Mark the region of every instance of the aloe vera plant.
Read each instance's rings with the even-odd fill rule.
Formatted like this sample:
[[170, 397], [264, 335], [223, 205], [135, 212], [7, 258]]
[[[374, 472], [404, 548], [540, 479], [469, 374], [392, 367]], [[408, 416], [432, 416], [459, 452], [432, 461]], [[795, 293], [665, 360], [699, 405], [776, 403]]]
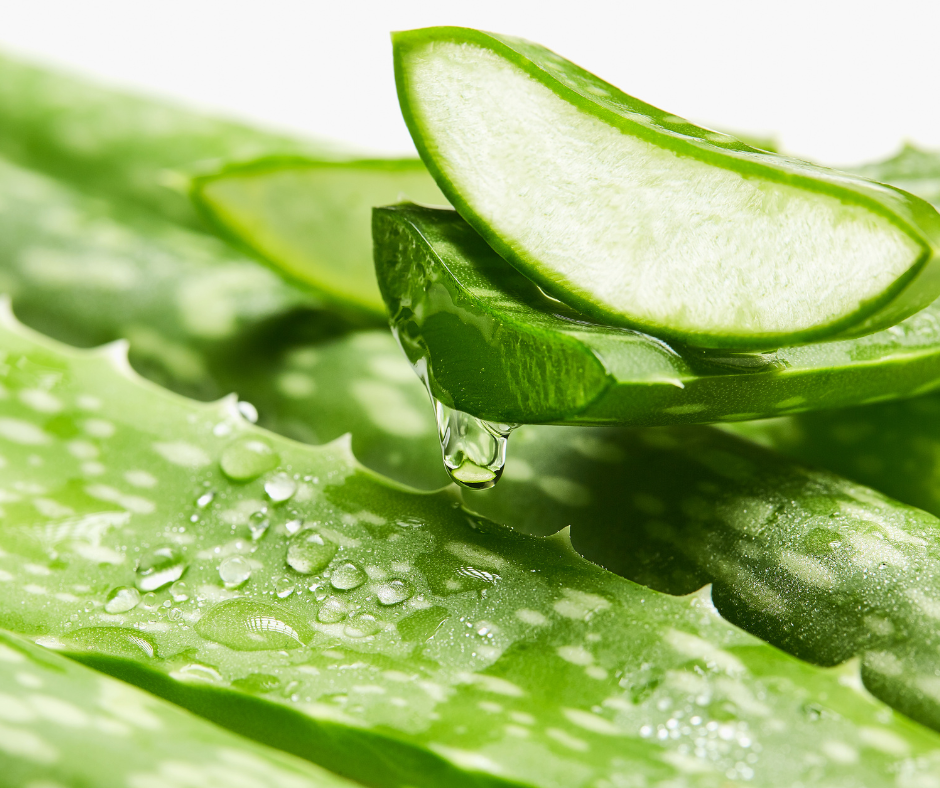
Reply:
[[449, 407], [492, 422], [588, 424], [666, 424], [741, 420], [916, 395], [935, 389], [940, 378], [937, 306], [930, 306], [896, 327], [867, 337], [780, 350], [771, 354], [705, 353], [686, 348], [679, 352], [658, 340], [636, 332], [589, 323], [539, 291], [536, 286], [509, 267], [455, 212], [401, 205], [375, 211], [376, 271], [399, 342], [412, 363], [420, 365], [433, 396]]
[[702, 347], [763, 349], [868, 333], [891, 326], [929, 304], [940, 292], [940, 215], [921, 199], [883, 185], [750, 147], [733, 138], [704, 129], [631, 97], [547, 49], [527, 41], [463, 28], [439, 27], [393, 34], [396, 79], [402, 112], [420, 154], [451, 203], [500, 255], [556, 298], [606, 324], [625, 326]]
[[0, 755], [4, 784], [11, 786], [92, 786], [110, 788], [195, 784], [209, 788], [238, 785], [253, 788], [353, 788], [353, 784], [306, 762], [225, 731], [153, 696], [95, 672], [16, 636], [0, 632]]
[[373, 785], [476, 785], [577, 786], [637, 777], [707, 786], [734, 777], [868, 785], [893, 784], [898, 768], [914, 776], [936, 770], [937, 735], [907, 721], [866, 695], [854, 664], [830, 670], [801, 663], [729, 625], [714, 613], [705, 594], [674, 598], [633, 584], [580, 559], [564, 541], [529, 538], [472, 515], [450, 493], [420, 494], [388, 483], [357, 466], [344, 441], [317, 449], [293, 443], [245, 423], [228, 401], [206, 405], [188, 402], [139, 380], [127, 369], [119, 346], [83, 354], [31, 336], [6, 317], [0, 338], [5, 351], [0, 451], [5, 460], [1, 624], [176, 701], [220, 723]]

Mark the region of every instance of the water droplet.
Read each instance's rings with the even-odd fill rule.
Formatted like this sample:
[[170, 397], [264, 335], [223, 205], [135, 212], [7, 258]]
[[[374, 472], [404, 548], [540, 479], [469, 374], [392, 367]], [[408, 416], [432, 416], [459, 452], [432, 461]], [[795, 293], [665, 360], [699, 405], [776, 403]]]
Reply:
[[183, 615], [182, 611], [178, 608], [171, 608], [169, 611], [168, 616], [171, 621], [177, 622], [182, 620]]
[[189, 589], [187, 585], [184, 581], [179, 581], [172, 584], [169, 589], [170, 597], [176, 602], [183, 602], [189, 599]]
[[315, 531], [307, 530], [298, 533], [291, 537], [288, 547], [287, 556], [287, 564], [297, 572], [307, 575], [318, 573], [327, 567], [337, 552], [338, 546]]
[[175, 546], [163, 546], [154, 549], [141, 558], [137, 568], [136, 586], [139, 590], [147, 592], [157, 590], [178, 580], [182, 575], [186, 567], [181, 553]]
[[292, 535], [298, 532], [302, 527], [304, 523], [303, 519], [291, 519], [285, 523], [285, 528], [288, 534]]
[[414, 591], [411, 585], [408, 581], [400, 579], [394, 579], [380, 583], [375, 589], [377, 600], [381, 605], [390, 606], [398, 604], [405, 601], [413, 596]]
[[280, 458], [273, 448], [265, 442], [254, 438], [243, 438], [235, 441], [224, 450], [220, 462], [221, 469], [226, 476], [234, 481], [246, 482], [256, 478], [262, 474], [275, 468], [280, 463]]
[[361, 586], [366, 581], [367, 576], [364, 570], [352, 562], [345, 562], [332, 571], [330, 578], [330, 583], [333, 588], [339, 590], [352, 590]]
[[91, 651], [133, 660], [141, 657], [152, 658], [158, 655], [156, 646], [149, 636], [134, 629], [121, 627], [90, 627], [76, 630], [61, 638], [63, 643], [80, 651]]
[[223, 559], [218, 568], [219, 575], [227, 588], [234, 588], [239, 586], [246, 582], [251, 576], [251, 565], [247, 559], [238, 555], [234, 555]]
[[262, 509], [252, 513], [248, 519], [248, 525], [252, 541], [259, 541], [268, 530], [270, 523], [266, 510]]
[[213, 501], [215, 494], [212, 490], [203, 494], [197, 498], [196, 503], [197, 508], [203, 509], [209, 505]]
[[141, 599], [141, 595], [136, 588], [128, 587], [119, 587], [112, 590], [108, 595], [105, 606], [105, 612], [112, 614], [117, 614], [126, 612], [132, 609], [138, 605]]
[[295, 590], [296, 586], [292, 578], [285, 576], [274, 579], [273, 583], [276, 595], [282, 599], [291, 595]]
[[159, 606], [159, 602], [156, 594], [152, 592], [143, 595], [141, 599], [140, 606], [147, 611], [152, 612], [156, 610]]
[[258, 422], [259, 415], [256, 407], [252, 403], [242, 400], [238, 400], [236, 407], [240, 414], [248, 421], [253, 424]]
[[330, 624], [340, 622], [347, 618], [348, 610], [346, 603], [340, 599], [335, 597], [331, 597], [323, 602], [317, 614], [317, 620], [323, 623]]
[[296, 492], [297, 488], [297, 484], [291, 477], [284, 473], [278, 473], [266, 481], [264, 485], [265, 492], [269, 498], [274, 503], [281, 503], [290, 499]]
[[280, 650], [300, 648], [311, 639], [313, 633], [302, 620], [280, 606], [269, 605], [246, 599], [235, 599], [222, 602], [211, 608], [195, 625], [196, 632], [205, 638], [239, 651]]
[[344, 634], [349, 637], [354, 638], [358, 638], [367, 637], [373, 635], [379, 631], [381, 627], [375, 617], [369, 614], [361, 614], [349, 620], [344, 627]]
[[450, 408], [432, 397], [445, 468], [452, 479], [462, 486], [472, 489], [488, 489], [498, 482], [505, 465], [509, 433], [518, 425], [492, 423]]

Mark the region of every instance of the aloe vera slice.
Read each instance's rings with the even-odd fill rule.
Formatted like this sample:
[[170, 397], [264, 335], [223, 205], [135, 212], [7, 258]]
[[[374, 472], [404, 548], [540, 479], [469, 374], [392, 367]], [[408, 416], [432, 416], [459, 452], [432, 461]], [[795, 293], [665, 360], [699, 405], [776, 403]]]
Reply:
[[393, 34], [395, 69], [402, 112], [419, 152], [451, 203], [497, 252], [553, 296], [606, 324], [625, 326], [702, 347], [767, 349], [842, 336], [860, 336], [894, 324], [930, 303], [940, 292], [940, 218], [933, 208], [914, 196], [860, 178], [752, 148], [729, 136], [703, 129], [633, 98], [545, 48], [523, 40], [461, 28], [440, 27]]
[[283, 283], [278, 277], [214, 239], [132, 211], [117, 211], [111, 203], [90, 198], [46, 177], [0, 160], [0, 291], [13, 295], [16, 315], [32, 327], [69, 344], [86, 347], [123, 338], [130, 340], [130, 361], [136, 370], [160, 384], [197, 399], [213, 399], [234, 392], [257, 408], [260, 424], [299, 440], [320, 444], [352, 431], [354, 452], [368, 467], [428, 490], [445, 485], [433, 417], [427, 410], [427, 397], [386, 329], [349, 332], [350, 323], [326, 311], [311, 307], [310, 298]]
[[5, 398], [0, 403], [0, 453], [4, 458], [0, 623], [173, 700], [219, 723], [371, 785], [575, 787], [638, 780], [711, 787], [735, 776], [763, 781], [895, 785], [898, 769], [914, 778], [937, 771], [938, 735], [904, 719], [867, 695], [854, 664], [829, 670], [802, 663], [738, 630], [715, 614], [703, 593], [679, 598], [656, 593], [600, 569], [577, 556], [563, 540], [526, 537], [466, 512], [450, 493], [420, 494], [387, 482], [357, 466], [344, 441], [319, 448], [292, 443], [244, 422], [228, 401], [209, 405], [188, 402], [130, 375], [118, 346], [83, 354], [31, 335], [6, 317], [0, 330]]
[[197, 228], [204, 225], [187, 194], [188, 176], [199, 170], [218, 168], [227, 162], [280, 154], [342, 155], [335, 145], [317, 141], [305, 141], [194, 112], [173, 104], [129, 94], [6, 56], [0, 56], [0, 155], [68, 181], [88, 191], [154, 211], [169, 219]]
[[377, 316], [385, 317], [384, 305], [375, 282], [370, 229], [371, 207], [407, 197], [420, 203], [448, 204], [420, 160], [368, 160], [337, 162], [295, 159], [275, 159], [234, 166], [194, 180], [193, 197], [225, 235], [245, 244], [295, 282], [341, 305], [354, 305]]
[[351, 788], [354, 784], [307, 763], [233, 734], [135, 688], [95, 672], [16, 636], [0, 632], [0, 761], [5, 786], [94, 786], [98, 788], [141, 788], [166, 785], [241, 786], [248, 788]]
[[501, 259], [455, 212], [403, 205], [379, 209], [373, 214], [377, 273], [398, 339], [410, 361], [420, 367], [435, 398], [454, 409], [494, 422], [588, 424], [623, 423], [646, 425], [742, 420], [923, 394], [935, 388], [940, 380], [940, 307], [932, 305], [896, 327], [863, 338], [785, 349], [766, 354], [713, 353], [674, 348], [644, 334], [588, 323], [543, 293]]

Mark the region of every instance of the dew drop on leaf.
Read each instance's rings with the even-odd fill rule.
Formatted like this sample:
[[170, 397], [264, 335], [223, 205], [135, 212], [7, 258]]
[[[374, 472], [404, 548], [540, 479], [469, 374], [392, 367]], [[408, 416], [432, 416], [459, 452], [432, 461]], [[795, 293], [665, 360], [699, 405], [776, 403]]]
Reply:
[[278, 473], [266, 481], [264, 485], [265, 492], [270, 500], [274, 503], [281, 503], [287, 501], [296, 493], [297, 487], [296, 482], [285, 473]]
[[380, 583], [375, 590], [377, 599], [380, 604], [386, 606], [391, 606], [399, 604], [407, 600], [412, 597], [414, 591], [411, 585], [408, 581], [400, 579], [393, 579]]
[[235, 599], [221, 602], [210, 609], [195, 625], [196, 632], [207, 639], [240, 651], [276, 650], [295, 649], [301, 647], [312, 637], [312, 632], [301, 619], [283, 608], [246, 599]]
[[128, 587], [119, 587], [112, 590], [108, 595], [105, 606], [105, 612], [112, 614], [117, 614], [126, 612], [132, 609], [138, 605], [141, 599], [141, 595], [136, 588]]
[[141, 558], [137, 568], [136, 586], [139, 590], [147, 592], [155, 591], [178, 580], [182, 575], [186, 567], [181, 552], [174, 546], [161, 546], [150, 551]]
[[367, 576], [364, 570], [353, 562], [345, 562], [337, 567], [332, 573], [330, 578], [330, 582], [333, 588], [339, 590], [352, 590], [361, 586], [366, 581]]
[[268, 530], [270, 523], [266, 510], [260, 510], [251, 514], [248, 520], [249, 529], [252, 541], [259, 541]]
[[294, 582], [290, 577], [282, 576], [275, 579], [273, 583], [276, 595], [282, 599], [288, 597], [294, 592], [296, 587]]
[[251, 566], [248, 560], [242, 556], [236, 555], [227, 557], [223, 559], [218, 568], [219, 575], [226, 587], [230, 588], [234, 588], [239, 586], [246, 582], [251, 576]]
[[187, 585], [184, 581], [177, 581], [170, 586], [169, 591], [171, 598], [176, 602], [182, 602], [189, 599], [189, 589]]
[[251, 402], [239, 400], [236, 406], [240, 414], [249, 422], [253, 424], [258, 423], [259, 415], [257, 409]]
[[233, 481], [247, 482], [276, 467], [280, 461], [279, 456], [270, 445], [263, 441], [251, 438], [241, 438], [229, 445], [223, 452], [220, 462], [220, 466], [224, 474]]
[[337, 545], [313, 530], [306, 530], [298, 533], [291, 537], [288, 547], [287, 556], [287, 564], [293, 569], [301, 574], [310, 575], [321, 571], [327, 567], [337, 552]]
[[352, 638], [359, 638], [371, 636], [378, 632], [381, 627], [375, 617], [369, 614], [361, 614], [349, 620], [344, 627], [344, 634]]
[[348, 610], [346, 603], [340, 599], [335, 597], [331, 597], [323, 602], [317, 614], [317, 620], [322, 623], [329, 624], [340, 622], [347, 618]]

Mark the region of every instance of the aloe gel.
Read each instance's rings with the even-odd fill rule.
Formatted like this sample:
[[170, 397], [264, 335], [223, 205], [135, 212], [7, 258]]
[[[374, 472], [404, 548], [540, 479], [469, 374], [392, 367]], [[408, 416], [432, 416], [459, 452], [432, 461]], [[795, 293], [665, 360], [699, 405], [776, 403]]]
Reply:
[[[716, 615], [705, 593], [676, 598], [635, 585], [578, 557], [564, 539], [529, 538], [470, 513], [449, 493], [421, 494], [383, 480], [355, 464], [345, 441], [318, 448], [293, 443], [247, 423], [229, 401], [206, 405], [188, 402], [131, 375], [118, 345], [91, 353], [70, 350], [22, 330], [8, 315], [0, 332], [6, 358], [2, 382], [10, 397], [0, 401], [0, 451], [6, 460], [0, 568], [10, 579], [0, 600], [0, 623], [241, 732], [372, 786], [540, 786], [559, 788], [635, 779], [710, 787], [731, 773], [761, 781], [817, 781], [893, 785], [899, 768], [915, 777], [936, 772], [937, 734], [898, 716], [863, 690], [855, 664], [827, 670], [798, 661], [738, 630]], [[133, 608], [108, 613], [112, 589], [138, 586], [160, 571]], [[245, 559], [252, 573], [239, 588], [228, 588], [219, 567], [233, 558]], [[232, 458], [251, 454], [276, 458], [267, 470], [227, 472]], [[300, 564], [293, 540], [314, 538], [337, 547], [332, 557], [315, 550]], [[295, 483], [288, 499], [279, 492], [285, 474]], [[164, 570], [181, 565], [177, 580]]]
[[602, 323], [627, 327], [702, 348], [766, 349], [871, 333], [899, 322], [930, 303], [940, 292], [940, 217], [932, 207], [912, 195], [864, 179], [756, 149], [729, 136], [704, 129], [633, 98], [554, 53], [529, 41], [462, 28], [440, 27], [393, 34], [396, 81], [403, 114], [419, 152], [450, 202], [499, 254], [551, 295]]

